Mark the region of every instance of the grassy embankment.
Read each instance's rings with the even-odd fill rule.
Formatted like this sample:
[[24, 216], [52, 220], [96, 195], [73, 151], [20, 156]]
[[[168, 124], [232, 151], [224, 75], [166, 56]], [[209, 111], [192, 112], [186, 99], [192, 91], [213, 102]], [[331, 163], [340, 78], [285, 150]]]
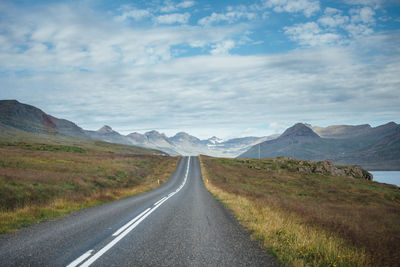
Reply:
[[6, 133], [0, 135], [0, 234], [12, 231], [27, 225], [44, 220], [61, 216], [73, 211], [144, 192], [158, 186], [158, 179], [162, 184], [166, 181], [175, 169], [178, 159], [177, 157], [166, 157], [160, 156], [158, 151], [128, 146], [77, 138], [19, 133], [15, 134]]
[[220, 159], [201, 156], [202, 171], [208, 190], [234, 212], [240, 222], [253, 232], [252, 237], [262, 242], [263, 246], [272, 252], [284, 265], [293, 266], [398, 266], [400, 259], [400, 191], [398, 187], [360, 179], [318, 174], [301, 174], [297, 171], [299, 162], [295, 160], [285, 159], [246, 160], [236, 159]]

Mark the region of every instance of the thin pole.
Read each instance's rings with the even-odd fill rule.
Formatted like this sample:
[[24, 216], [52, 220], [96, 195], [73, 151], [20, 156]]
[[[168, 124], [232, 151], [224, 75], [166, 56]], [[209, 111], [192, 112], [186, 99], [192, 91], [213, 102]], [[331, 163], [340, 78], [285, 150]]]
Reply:
[[291, 140], [292, 142], [292, 147], [291, 145], [292, 149], [292, 157], [294, 160], [294, 147], [293, 136]]

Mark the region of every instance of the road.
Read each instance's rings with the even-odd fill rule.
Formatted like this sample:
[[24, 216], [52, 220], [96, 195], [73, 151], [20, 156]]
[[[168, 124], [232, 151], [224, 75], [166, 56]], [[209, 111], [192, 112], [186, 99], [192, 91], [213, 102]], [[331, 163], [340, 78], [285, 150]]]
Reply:
[[15, 234], [8, 234], [0, 237], [0, 266], [172, 266], [276, 266], [274, 258], [261, 249], [257, 243], [250, 240], [249, 233], [242, 228], [226, 208], [212, 197], [203, 184], [198, 157], [182, 157], [174, 173], [167, 183], [154, 190], [139, 195], [76, 212], [67, 217], [34, 225], [23, 229]]

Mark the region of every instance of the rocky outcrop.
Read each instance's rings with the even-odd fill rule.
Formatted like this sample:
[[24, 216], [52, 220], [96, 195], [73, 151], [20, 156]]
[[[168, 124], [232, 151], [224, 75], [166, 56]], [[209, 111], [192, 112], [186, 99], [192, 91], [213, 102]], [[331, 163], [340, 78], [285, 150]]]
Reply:
[[364, 179], [369, 180], [373, 180], [373, 175], [361, 167], [356, 165], [350, 166], [335, 166], [332, 162], [328, 160], [316, 162], [306, 161], [299, 160], [298, 163], [299, 167], [297, 169], [298, 172], [304, 174], [310, 174], [314, 173], [327, 175], [342, 176], [346, 176], [354, 178]]

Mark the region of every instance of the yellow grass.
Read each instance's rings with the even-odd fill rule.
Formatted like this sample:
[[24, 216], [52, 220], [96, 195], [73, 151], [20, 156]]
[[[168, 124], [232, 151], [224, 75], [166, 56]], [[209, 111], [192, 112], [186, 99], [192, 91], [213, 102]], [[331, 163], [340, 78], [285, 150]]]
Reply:
[[[175, 169], [179, 158], [175, 157], [164, 157], [156, 155], [138, 155], [135, 147], [103, 143], [106, 150], [101, 146], [79, 146], [89, 152], [79, 153], [66, 151], [47, 151], [27, 149], [19, 144], [0, 145], [0, 234], [15, 231], [19, 228], [48, 219], [59, 217], [80, 209], [138, 194], [148, 191], [166, 182]], [[42, 144], [48, 148], [54, 149], [54, 145]], [[27, 145], [36, 146], [34, 142]]]
[[252, 237], [256, 240], [261, 241], [264, 247], [274, 254], [284, 265], [291, 266], [367, 266], [371, 265], [369, 258], [364, 249], [357, 248], [349, 244], [347, 241], [336, 234], [325, 230], [320, 227], [307, 225], [296, 215], [283, 210], [276, 205], [264, 198], [252, 198], [228, 192], [223, 190], [215, 185], [209, 175], [201, 156], [200, 157], [201, 166], [204, 181], [207, 188], [217, 199], [224, 203], [227, 207], [233, 211], [239, 222], [253, 232]]
[[[95, 193], [88, 197], [82, 196], [77, 196], [74, 200], [63, 198], [56, 198], [51, 202], [44, 205], [30, 205], [11, 211], [0, 211], [0, 233], [14, 232], [21, 227], [25, 227], [44, 220], [56, 218], [78, 210], [90, 207], [107, 202], [143, 193], [152, 189], [158, 186], [157, 182], [154, 181], [150, 184], [135, 186], [134, 188], [124, 189], [116, 189], [99, 193]], [[161, 180], [165, 183], [165, 179], [162, 176]]]

